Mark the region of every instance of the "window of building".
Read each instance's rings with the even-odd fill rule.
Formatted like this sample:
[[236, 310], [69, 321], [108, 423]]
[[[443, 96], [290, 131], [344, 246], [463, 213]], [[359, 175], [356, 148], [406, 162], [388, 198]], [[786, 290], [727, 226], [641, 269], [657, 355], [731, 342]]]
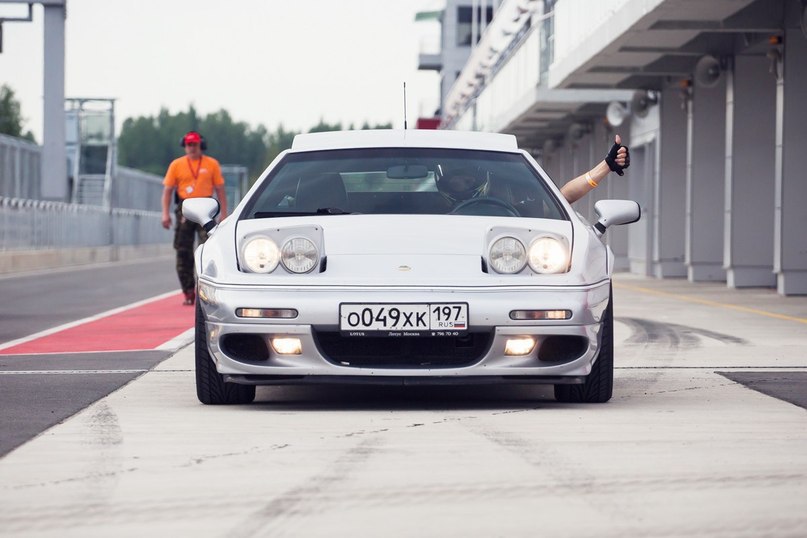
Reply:
[[[471, 46], [472, 40], [473, 11], [471, 6], [459, 6], [457, 9], [457, 46]], [[493, 17], [493, 7], [486, 7], [485, 12], [485, 26], [490, 23]], [[482, 19], [482, 8], [477, 6], [478, 17], [481, 22]], [[481, 31], [476, 35], [478, 43]]]

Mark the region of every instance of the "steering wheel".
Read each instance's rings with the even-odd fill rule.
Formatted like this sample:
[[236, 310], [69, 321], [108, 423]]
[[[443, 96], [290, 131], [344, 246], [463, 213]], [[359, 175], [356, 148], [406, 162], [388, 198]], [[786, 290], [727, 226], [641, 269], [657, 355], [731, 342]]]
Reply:
[[517, 209], [509, 203], [498, 198], [488, 197], [478, 197], [469, 199], [462, 202], [452, 209], [450, 214], [469, 215], [492, 216], [508, 216], [519, 217], [521, 216]]

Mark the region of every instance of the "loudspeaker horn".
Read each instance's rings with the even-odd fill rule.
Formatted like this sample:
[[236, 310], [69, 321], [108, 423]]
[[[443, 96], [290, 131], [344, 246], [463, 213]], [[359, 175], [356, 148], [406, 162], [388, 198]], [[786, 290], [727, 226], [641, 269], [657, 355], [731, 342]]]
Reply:
[[719, 60], [713, 56], [709, 55], [705, 55], [698, 60], [693, 75], [696, 82], [699, 86], [709, 88], [713, 87], [717, 85], [722, 75], [722, 69]]
[[606, 119], [612, 127], [619, 127], [629, 115], [630, 113], [627, 107], [619, 101], [613, 101], [608, 104], [606, 111]]
[[646, 118], [649, 112], [649, 108], [658, 103], [658, 98], [655, 92], [651, 91], [637, 90], [639, 91], [634, 92], [631, 102], [631, 112], [640, 118]]

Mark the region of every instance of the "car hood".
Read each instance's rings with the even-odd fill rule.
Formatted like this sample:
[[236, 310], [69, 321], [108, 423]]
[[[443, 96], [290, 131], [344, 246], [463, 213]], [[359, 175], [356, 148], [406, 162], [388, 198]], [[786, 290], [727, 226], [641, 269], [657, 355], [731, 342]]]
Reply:
[[[243, 284], [307, 286], [316, 285], [368, 285], [391, 286], [397, 285], [452, 286], [563, 284], [581, 284], [580, 275], [532, 275], [529, 281], [525, 281], [525, 275], [499, 275], [491, 271], [483, 272], [483, 264], [492, 230], [513, 229], [542, 230], [566, 238], [569, 245], [574, 245], [572, 223], [568, 221], [526, 218], [443, 215], [332, 215], [303, 217], [283, 217], [243, 220], [233, 223], [229, 219], [219, 227], [205, 246], [202, 258], [202, 273], [213, 280]], [[294, 276], [279, 269], [270, 274], [256, 274], [240, 272], [236, 264], [238, 246], [246, 235], [305, 225], [321, 227], [322, 233], [322, 254], [326, 260], [326, 271]]]

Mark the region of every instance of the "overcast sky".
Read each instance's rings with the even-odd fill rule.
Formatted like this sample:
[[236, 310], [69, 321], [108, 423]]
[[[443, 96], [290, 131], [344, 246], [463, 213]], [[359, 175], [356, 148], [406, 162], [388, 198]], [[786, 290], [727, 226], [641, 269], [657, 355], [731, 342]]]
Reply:
[[[418, 53], [422, 46], [435, 48], [440, 27], [434, 22], [414, 22], [415, 12], [440, 8], [445, 2], [435, 0], [68, 0], [66, 28], [66, 97], [117, 97], [118, 126], [128, 116], [155, 115], [162, 106], [175, 113], [193, 104], [202, 115], [224, 107], [236, 120], [273, 129], [281, 123], [288, 129], [307, 130], [322, 118], [331, 123], [353, 124], [391, 122], [399, 129], [403, 125], [402, 83], [407, 82], [409, 126], [420, 115], [430, 116], [439, 104], [438, 74], [417, 71]], [[42, 142], [42, 7], [34, 6], [34, 22], [8, 22], [3, 25], [3, 50], [0, 54], [0, 83], [12, 86], [21, 102], [27, 128]], [[26, 16], [27, 6], [0, 4], [0, 16]]]

